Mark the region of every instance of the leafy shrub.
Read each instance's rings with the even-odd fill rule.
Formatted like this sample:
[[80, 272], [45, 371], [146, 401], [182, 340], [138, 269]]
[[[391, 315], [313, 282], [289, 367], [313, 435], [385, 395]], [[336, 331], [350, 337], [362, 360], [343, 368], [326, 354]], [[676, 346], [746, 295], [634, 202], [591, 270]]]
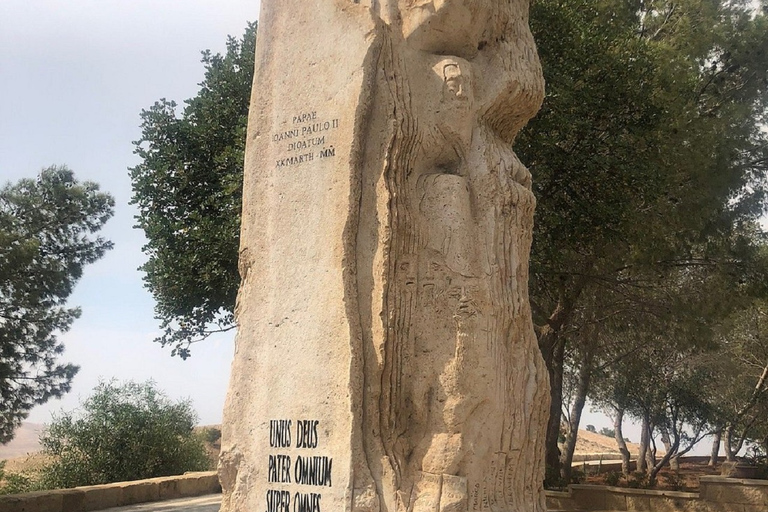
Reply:
[[611, 428], [603, 427], [599, 432], [601, 435], [613, 438], [615, 437], [615, 430]]
[[31, 477], [24, 474], [9, 472], [5, 470], [6, 461], [0, 461], [0, 495], [24, 493], [38, 490], [36, 481]]
[[583, 471], [575, 469], [573, 469], [571, 474], [570, 483], [575, 484], [580, 484], [585, 482], [586, 478], [586, 473]]
[[605, 485], [612, 486], [617, 486], [623, 476], [621, 472], [612, 471], [607, 473], [606, 473], [604, 477], [604, 481]]
[[668, 487], [675, 491], [682, 491], [686, 490], [685, 479], [680, 475], [679, 471], [673, 471], [675, 472], [661, 473], [660, 476], [665, 482]]
[[100, 484], [180, 474], [188, 471], [205, 470], [210, 468], [210, 461], [206, 454], [202, 435], [194, 435], [193, 430], [197, 416], [189, 401], [173, 402], [157, 389], [154, 382], [139, 383], [131, 382], [119, 384], [112, 381], [98, 384], [91, 396], [81, 403], [82, 411], [62, 413], [47, 426], [40, 438], [45, 453], [54, 458], [42, 471], [41, 484], [48, 489]]
[[563, 489], [567, 486], [567, 482], [562, 478], [559, 470], [549, 465], [547, 465], [545, 469], [545, 487], [550, 490], [559, 490]]
[[646, 473], [637, 471], [632, 473], [627, 482], [628, 487], [633, 488], [648, 488], [648, 481]]
[[220, 439], [222, 434], [221, 429], [212, 427], [206, 429], [205, 434], [206, 443], [207, 442], [211, 444], [216, 443]]

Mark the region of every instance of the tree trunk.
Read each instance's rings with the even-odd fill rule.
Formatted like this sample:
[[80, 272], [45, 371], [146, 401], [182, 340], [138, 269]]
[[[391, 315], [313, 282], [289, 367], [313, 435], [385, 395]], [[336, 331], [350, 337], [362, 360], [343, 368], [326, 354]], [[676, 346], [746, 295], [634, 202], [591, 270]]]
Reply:
[[651, 424], [650, 419], [647, 419], [647, 434], [649, 443], [649, 447], [646, 453], [646, 461], [648, 469], [655, 467], [656, 463], [656, 459], [657, 451], [656, 444], [653, 435], [654, 426]]
[[616, 409], [616, 415], [614, 419], [614, 427], [615, 439], [617, 443], [619, 451], [620, 451], [622, 460], [622, 472], [626, 477], [630, 472], [630, 454], [623, 436], [623, 421], [624, 409], [620, 407]]
[[671, 454], [669, 457], [670, 469], [677, 471], [679, 470], [679, 457], [676, 452], [677, 448], [674, 444], [670, 439], [669, 434], [666, 428], [661, 430], [661, 439], [664, 446], [667, 454]]
[[736, 453], [733, 449], [733, 439], [734, 429], [733, 425], [728, 425], [725, 429], [723, 436], [723, 440], [724, 444], [726, 461], [731, 462], [736, 462]]
[[679, 446], [679, 437], [675, 434], [675, 439], [671, 446], [671, 448], [658, 463], [651, 466], [649, 465], [650, 470], [648, 474], [648, 483], [649, 487], [654, 487], [658, 474], [663, 467], [673, 458], [673, 454], [678, 450]]
[[636, 466], [637, 471], [643, 473], [647, 472], [648, 465], [647, 463], [647, 459], [649, 448], [649, 427], [648, 429], [649, 422], [647, 414], [644, 414], [641, 427], [641, 435], [639, 451]]
[[544, 336], [551, 336], [555, 339], [545, 341], [552, 344], [551, 358], [545, 358], [548, 370], [550, 382], [550, 408], [545, 447], [546, 479], [548, 486], [558, 486], [556, 481], [560, 476], [561, 469], [560, 460], [560, 452], [558, 444], [560, 433], [562, 410], [562, 390], [564, 355], [565, 351], [564, 343], [555, 332], [551, 331]]
[[710, 457], [708, 464], [709, 467], [716, 467], [718, 463], [718, 458], [721, 442], [722, 433], [722, 429], [718, 429], [714, 434], [711, 452]]
[[569, 427], [561, 460], [561, 475], [565, 483], [570, 483], [573, 457], [578, 436], [578, 430], [583, 409], [585, 405], [587, 395], [589, 388], [592, 370], [593, 350], [594, 342], [586, 347], [585, 354], [580, 368], [575, 398], [570, 412]]
[[557, 305], [544, 326], [536, 328], [539, 347], [548, 370], [550, 385], [550, 410], [545, 446], [546, 483], [549, 487], [556, 486], [560, 477], [560, 452], [558, 444], [560, 433], [562, 410], [562, 387], [565, 349], [565, 341], [560, 335], [562, 327], [566, 324], [573, 310], [575, 301], [580, 294], [586, 280], [586, 276], [575, 284], [570, 297], [568, 297], [564, 289], [559, 290], [559, 299]]

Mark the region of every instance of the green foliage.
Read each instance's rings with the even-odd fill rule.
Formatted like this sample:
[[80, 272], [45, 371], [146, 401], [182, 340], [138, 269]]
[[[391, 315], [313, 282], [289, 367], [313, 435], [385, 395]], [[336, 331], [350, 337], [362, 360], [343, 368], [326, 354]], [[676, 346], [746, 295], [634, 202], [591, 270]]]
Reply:
[[[612, 402], [631, 393], [644, 396], [626, 411], [631, 415], [651, 414], [673, 431], [707, 405], [695, 396], [693, 384], [700, 374], [679, 372], [684, 357], [717, 348], [717, 326], [761, 287], [767, 268], [759, 253], [764, 238], [754, 224], [765, 208], [768, 141], [763, 126], [768, 98], [768, 33], [765, 14], [752, 15], [746, 2], [699, 0], [633, 2], [574, 0], [542, 0], [531, 5], [531, 24], [541, 57], [547, 90], [544, 107], [521, 135], [515, 149], [530, 168], [538, 203], [531, 259], [531, 299], [540, 345], [550, 372], [555, 412], [560, 410], [562, 381], [575, 380], [586, 366], [593, 383], [610, 383]], [[547, 460], [552, 463], [556, 445], [550, 428]], [[657, 360], [665, 364], [654, 373]]]
[[661, 477], [664, 482], [665, 486], [670, 489], [676, 491], [686, 491], [685, 478], [681, 476], [679, 471], [671, 471], [666, 473], [662, 473]]
[[586, 426], [586, 430], [589, 432], [595, 433], [597, 432], [595, 426], [590, 424]]
[[613, 438], [615, 437], [615, 430], [610, 428], [604, 427], [599, 432], [601, 435]]
[[222, 434], [221, 429], [217, 428], [207, 428], [205, 431], [205, 439], [207, 443], [211, 444], [215, 443], [220, 440]]
[[41, 480], [44, 487], [50, 489], [99, 484], [181, 474], [187, 471], [210, 470], [210, 463], [204, 447], [202, 437], [192, 433], [197, 417], [189, 401], [172, 402], [151, 382], [118, 384], [113, 381], [99, 384], [92, 395], [81, 404], [82, 411], [62, 413], [47, 426], [40, 439], [45, 453], [53, 457], [53, 461], [43, 469]]
[[571, 474], [570, 481], [569, 483], [576, 484], [583, 484], [586, 480], [586, 472], [576, 469], [574, 469]]
[[233, 312], [239, 280], [237, 264], [242, 188], [242, 175], [247, 117], [254, 62], [256, 23], [248, 24], [243, 39], [228, 38], [226, 55], [203, 52], [205, 77], [196, 96], [188, 101], [179, 118], [175, 102], [162, 99], [141, 113], [143, 135], [134, 144], [136, 153], [143, 162], [130, 170], [133, 187], [133, 204], [138, 206], [137, 226], [144, 230], [148, 241], [144, 249], [150, 259], [143, 267], [146, 285], [156, 299], [156, 315], [165, 333], [155, 341], [173, 347], [173, 354], [188, 358], [190, 344], [205, 338], [212, 332], [234, 328]]
[[6, 461], [0, 461], [0, 495], [25, 493], [38, 490], [35, 480], [31, 477], [23, 474], [8, 472], [5, 469]]
[[621, 480], [623, 476], [622, 472], [613, 471], [606, 473], [604, 477], [604, 481], [605, 485], [610, 486], [616, 486]]
[[649, 487], [648, 482], [647, 476], [644, 472], [634, 471], [629, 477], [627, 481], [627, 486], [631, 488], [639, 488], [641, 489]]
[[84, 266], [101, 258], [113, 245], [100, 237], [93, 236], [113, 214], [114, 201], [110, 195], [100, 192], [97, 184], [89, 182], [79, 183], [67, 167], [51, 167], [42, 171], [36, 179], [24, 179], [0, 188], [0, 443], [10, 441], [14, 431], [32, 407], [69, 391], [71, 380], [79, 368], [70, 364], [60, 364], [56, 361], [65, 348], [57, 339], [58, 334], [66, 332], [80, 313], [79, 308], [65, 308], [66, 301], [82, 273]]

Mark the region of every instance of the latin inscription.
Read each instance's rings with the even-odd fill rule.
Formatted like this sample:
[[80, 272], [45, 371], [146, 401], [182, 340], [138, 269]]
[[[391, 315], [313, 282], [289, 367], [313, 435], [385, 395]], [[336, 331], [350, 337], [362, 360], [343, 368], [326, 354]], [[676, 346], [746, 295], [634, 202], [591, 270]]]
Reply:
[[[314, 454], [310, 450], [316, 450], [321, 445], [318, 427], [320, 420], [302, 420], [279, 419], [269, 421], [269, 444], [271, 448], [301, 450], [298, 455], [294, 453], [272, 453], [268, 455], [267, 466], [267, 481], [271, 484], [279, 484], [283, 487], [290, 485], [311, 486], [317, 488], [332, 487], [332, 471], [333, 459], [327, 456]], [[265, 500], [266, 512], [322, 512], [321, 505], [322, 494], [320, 490], [302, 489], [295, 490], [282, 488], [278, 489], [271, 488], [266, 491]]]
[[296, 166], [335, 157], [335, 148], [332, 142], [333, 133], [339, 126], [339, 119], [324, 118], [315, 111], [308, 111], [295, 113], [291, 118], [290, 124], [284, 129], [272, 134], [271, 139], [272, 143], [277, 146], [278, 156], [275, 161], [275, 168], [282, 168]]

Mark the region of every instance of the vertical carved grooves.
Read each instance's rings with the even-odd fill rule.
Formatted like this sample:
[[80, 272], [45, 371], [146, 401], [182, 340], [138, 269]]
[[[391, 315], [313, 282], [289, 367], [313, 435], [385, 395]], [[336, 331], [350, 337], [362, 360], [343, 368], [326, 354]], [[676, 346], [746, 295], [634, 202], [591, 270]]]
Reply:
[[409, 95], [404, 64], [394, 50], [391, 32], [386, 34], [383, 63], [384, 75], [393, 111], [394, 129], [384, 172], [384, 179], [389, 197], [389, 245], [386, 249], [386, 274], [384, 296], [384, 311], [389, 317], [383, 319], [385, 324], [380, 412], [382, 439], [385, 451], [395, 472], [395, 485], [399, 488], [403, 469], [401, 457], [397, 451], [397, 439], [403, 431], [399, 412], [405, 412], [403, 400], [405, 395], [402, 391], [404, 366], [404, 340], [407, 340], [410, 319], [407, 314], [403, 314], [404, 304], [411, 301], [399, 283], [401, 258], [399, 256], [408, 252], [410, 233], [402, 229], [408, 226], [410, 214], [407, 202], [405, 185], [409, 156], [413, 154], [412, 148], [415, 130], [406, 99]]
[[[344, 230], [344, 253], [342, 265], [343, 270], [345, 307], [350, 329], [351, 354], [350, 381], [349, 388], [352, 423], [351, 442], [353, 462], [350, 466], [350, 511], [378, 512], [380, 505], [379, 497], [382, 493], [379, 471], [374, 471], [377, 458], [372, 448], [367, 443], [373, 434], [365, 431], [369, 423], [367, 399], [371, 375], [376, 375], [379, 369], [368, 360], [366, 344], [371, 344], [369, 320], [363, 321], [363, 317], [370, 317], [372, 290], [367, 288], [372, 270], [370, 262], [361, 264], [361, 258], [368, 256], [359, 254], [361, 215], [373, 216], [373, 212], [365, 209], [363, 189], [365, 185], [366, 157], [372, 124], [370, 120], [375, 109], [375, 99], [377, 95], [377, 72], [382, 53], [381, 30], [376, 30], [370, 43], [369, 50], [362, 67], [363, 79], [356, 109], [350, 167], [352, 173], [350, 177], [349, 214]], [[366, 284], [361, 286], [361, 274]]]
[[501, 436], [498, 442], [498, 459], [486, 470], [484, 479], [489, 485], [487, 496], [491, 510], [515, 510], [541, 512], [545, 511], [541, 483], [543, 479], [543, 436], [539, 429], [547, 414], [546, 402], [547, 392], [546, 372], [533, 333], [527, 296], [528, 256], [531, 243], [535, 200], [527, 185], [516, 182], [513, 178], [526, 175], [525, 170], [510, 147], [483, 118], [479, 132], [486, 147], [484, 156], [490, 173], [474, 182], [474, 189], [484, 191], [478, 195], [478, 204], [489, 215], [485, 218], [490, 272], [489, 290], [493, 313], [488, 323], [491, 344], [496, 366], [496, 398], [503, 406]]

